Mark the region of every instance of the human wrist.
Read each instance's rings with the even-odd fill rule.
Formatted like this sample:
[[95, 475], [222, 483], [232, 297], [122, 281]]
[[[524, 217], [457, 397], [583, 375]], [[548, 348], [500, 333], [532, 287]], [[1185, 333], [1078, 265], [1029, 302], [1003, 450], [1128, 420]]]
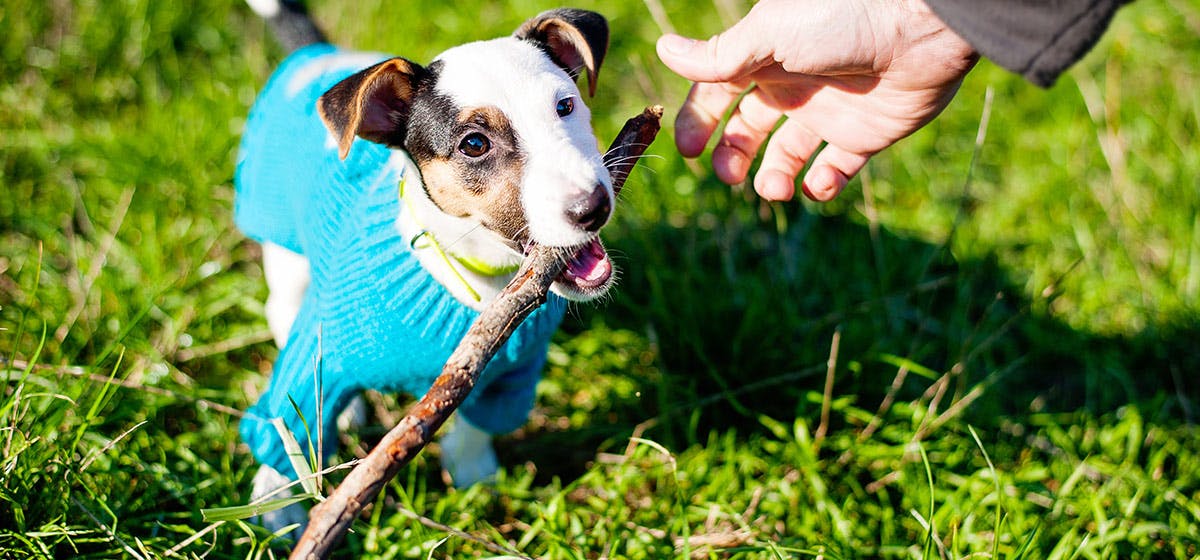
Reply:
[[900, 0], [896, 5], [899, 12], [896, 20], [899, 25], [898, 32], [902, 38], [902, 43], [910, 46], [911, 50], [919, 52], [924, 56], [934, 56], [943, 61], [946, 67], [952, 71], [964, 74], [972, 68], [980, 55], [973, 45], [944, 21], [925, 0]]
[[915, 22], [920, 23], [916, 28], [932, 35], [937, 35], [944, 39], [950, 52], [961, 57], [978, 57], [978, 52], [966, 39], [946, 23], [925, 0], [900, 0], [901, 8], [908, 12]]

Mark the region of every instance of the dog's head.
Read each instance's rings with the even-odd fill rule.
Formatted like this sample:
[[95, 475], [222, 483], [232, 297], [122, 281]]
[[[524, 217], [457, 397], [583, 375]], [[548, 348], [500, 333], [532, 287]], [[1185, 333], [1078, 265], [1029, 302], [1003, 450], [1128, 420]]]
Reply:
[[571, 250], [574, 256], [553, 289], [572, 300], [589, 300], [604, 294], [612, 283], [612, 265], [596, 233], [610, 218], [614, 200], [611, 177], [604, 166], [590, 122], [590, 113], [574, 80], [586, 72], [591, 94], [609, 42], [605, 18], [589, 11], [564, 9], [545, 12], [524, 23], [511, 37], [467, 44], [446, 50], [425, 68], [404, 58], [392, 58], [345, 79], [323, 95], [317, 104], [322, 118], [337, 140], [341, 157], [346, 157], [355, 136], [406, 151], [418, 166], [429, 198], [447, 215], [475, 220], [518, 251], [534, 243]]

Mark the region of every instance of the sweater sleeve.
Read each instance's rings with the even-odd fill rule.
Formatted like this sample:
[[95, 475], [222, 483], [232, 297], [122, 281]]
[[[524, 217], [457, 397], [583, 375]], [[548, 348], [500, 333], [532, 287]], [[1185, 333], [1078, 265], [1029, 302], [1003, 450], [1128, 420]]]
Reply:
[[931, 9], [951, 28], [966, 40], [984, 57], [1042, 87], [1050, 87], [1061, 73], [1087, 54], [1105, 32], [1115, 12], [1126, 0], [925, 0]]

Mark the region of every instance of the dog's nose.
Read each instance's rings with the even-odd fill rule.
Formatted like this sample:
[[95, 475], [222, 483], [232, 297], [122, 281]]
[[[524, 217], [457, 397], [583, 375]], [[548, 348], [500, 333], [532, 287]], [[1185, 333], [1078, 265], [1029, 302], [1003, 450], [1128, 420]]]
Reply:
[[590, 232], [598, 231], [607, 221], [611, 214], [612, 204], [606, 190], [603, 185], [597, 185], [589, 194], [576, 200], [569, 205], [566, 211], [566, 215], [570, 222], [583, 229]]

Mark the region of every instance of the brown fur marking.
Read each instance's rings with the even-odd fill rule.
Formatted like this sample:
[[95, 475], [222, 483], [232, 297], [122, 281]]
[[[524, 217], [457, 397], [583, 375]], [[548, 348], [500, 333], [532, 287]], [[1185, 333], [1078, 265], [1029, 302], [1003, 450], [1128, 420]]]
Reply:
[[522, 243], [527, 235], [527, 221], [520, 198], [520, 187], [524, 172], [524, 162], [513, 127], [503, 112], [494, 107], [464, 109], [457, 119], [466, 131], [479, 131], [487, 136], [492, 146], [491, 151], [482, 158], [467, 158], [455, 150], [449, 157], [440, 157], [418, 162], [428, 195], [446, 214], [477, 219], [485, 226], [518, 243]]

